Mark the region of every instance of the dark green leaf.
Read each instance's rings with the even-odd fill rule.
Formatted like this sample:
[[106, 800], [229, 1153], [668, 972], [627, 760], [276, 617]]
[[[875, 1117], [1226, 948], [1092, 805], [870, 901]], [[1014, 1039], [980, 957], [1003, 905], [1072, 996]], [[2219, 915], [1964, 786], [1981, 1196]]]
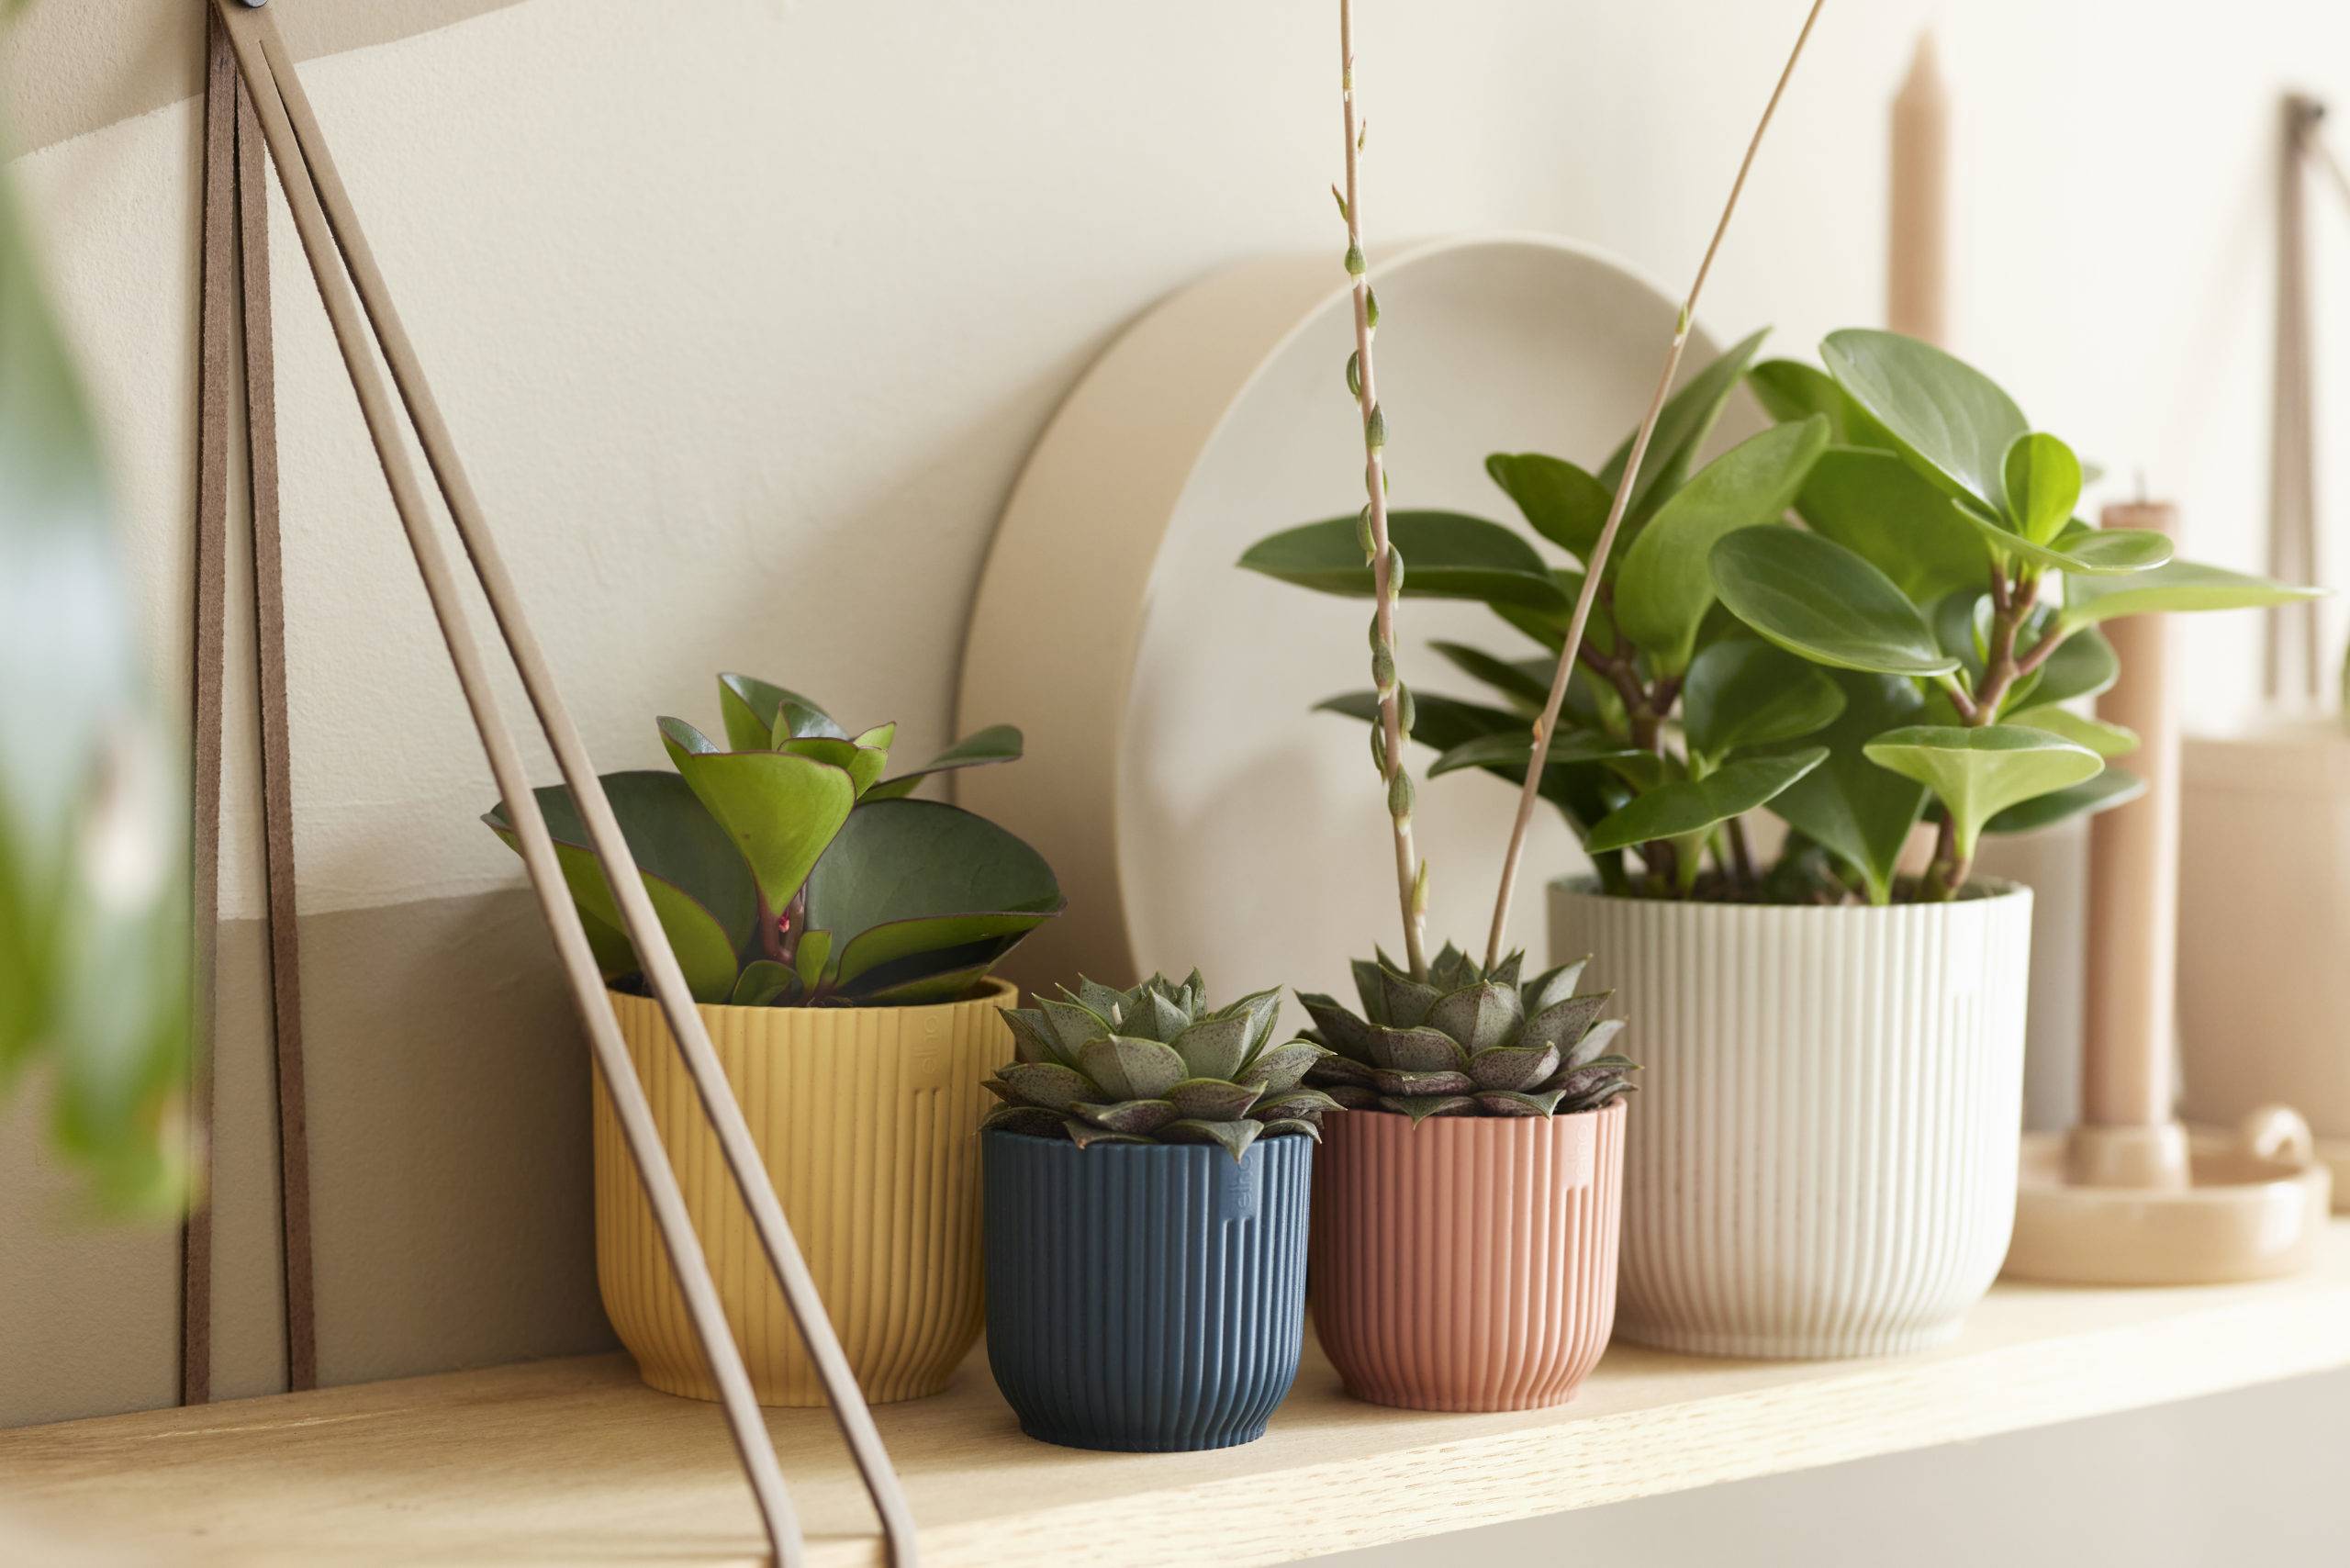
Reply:
[[1923, 811], [1928, 793], [1923, 786], [1867, 761], [1862, 747], [1880, 734], [1917, 722], [1925, 702], [1909, 678], [1837, 670], [1830, 675], [1844, 695], [1844, 710], [1833, 724], [1809, 739], [1829, 748], [1829, 758], [1767, 803], [1770, 810], [1799, 833], [1814, 840], [1860, 877], [1876, 904], [1887, 902], [1902, 846]]
[[[1404, 596], [1460, 599], [1516, 604], [1545, 611], [1567, 608], [1542, 559], [1522, 537], [1502, 525], [1460, 513], [1408, 510], [1389, 514], [1390, 540], [1407, 562]], [[1373, 575], [1356, 541], [1356, 519], [1351, 515], [1289, 529], [1259, 541], [1243, 554], [1238, 565], [1286, 582], [1327, 593], [1369, 599], [1373, 597]]]
[[1712, 765], [1737, 751], [1807, 736], [1833, 722], [1846, 705], [1843, 692], [1826, 671], [1772, 644], [1749, 639], [1719, 642], [1702, 651], [1691, 664], [1682, 693], [1684, 730], [1690, 749]]
[[1953, 510], [1948, 498], [1895, 453], [1834, 445], [1820, 455], [1795, 505], [1811, 530], [1850, 549], [1881, 571], [1915, 602], [1929, 603], [1954, 589], [1983, 585], [1992, 558], [1985, 542]]
[[1732, 612], [1763, 637], [1815, 663], [1878, 673], [1927, 677], [1953, 671], [1958, 662], [1942, 652], [1932, 633], [1909, 599], [1880, 571], [1852, 551], [1824, 537], [1784, 526], [1744, 529], [1723, 539], [1712, 549], [1711, 566], [1718, 592]]
[[[749, 870], [732, 840], [678, 775], [645, 769], [604, 775], [599, 781], [666, 936], [697, 1001], [723, 1003], [733, 995], [738, 976], [738, 954], [752, 945], [758, 899]], [[600, 926], [599, 958], [609, 980], [641, 969], [576, 802], [565, 786], [551, 786], [532, 791], [553, 839], [567, 887], [594, 935]], [[502, 802], [482, 819], [511, 847], [519, 847]]]
[[739, 674], [728, 673], [719, 676], [721, 710], [730, 749], [740, 751], [764, 750], [770, 746], [779, 709], [788, 702], [822, 715], [821, 706], [802, 695], [769, 682]]
[[1432, 639], [1430, 647], [1473, 678], [1480, 680], [1525, 708], [1529, 714], [1539, 711], [1546, 701], [1555, 662], [1548, 658], [1514, 661], [1504, 660], [1465, 644]]
[[1539, 454], [1494, 454], [1486, 459], [1486, 472], [1508, 494], [1535, 532], [1583, 562], [1588, 560], [1612, 504], [1612, 491], [1591, 474], [1571, 463]]
[[1813, 746], [1780, 756], [1749, 758], [1732, 763], [1702, 779], [1678, 781], [1640, 795], [1594, 827], [1586, 846], [1593, 850], [1618, 849], [1657, 840], [1679, 838], [1704, 831], [1765, 803], [1827, 758], [1826, 749]]
[[1716, 542], [1739, 530], [1775, 521], [1789, 509], [1827, 442], [1827, 421], [1817, 417], [1799, 423], [1775, 426], [1731, 449], [1701, 470], [1663, 500], [1627, 554], [1613, 604], [1617, 629], [1648, 655], [1656, 674], [1680, 675], [1693, 655], [1698, 629], [1716, 597], [1707, 557]]
[[1005, 723], [983, 728], [964, 738], [930, 759], [920, 767], [884, 781], [866, 792], [864, 799], [870, 801], [900, 798], [911, 792], [931, 775], [972, 767], [1002, 763], [1019, 759], [1024, 752], [1024, 737], [1019, 728]]
[[1746, 384], [1768, 414], [1774, 420], [1790, 422], [1818, 414], [1830, 420], [1832, 442], [1841, 447], [1874, 449], [1889, 453], [1894, 450], [1894, 440], [1820, 369], [1797, 361], [1776, 359], [1756, 364], [1748, 373]]
[[[1464, 742], [1444, 752], [1427, 768], [1430, 778], [1472, 767], [1502, 771], [1505, 777], [1522, 779], [1533, 749], [1531, 733], [1485, 734]], [[1576, 731], [1556, 734], [1545, 753], [1546, 766], [1631, 759], [1648, 755], [1623, 743], [1587, 732]]]
[[941, 802], [892, 799], [858, 805], [808, 880], [807, 922], [833, 931], [839, 947], [838, 983], [854, 992], [869, 970], [985, 941], [1009, 944], [1057, 913], [1064, 902], [1051, 869], [1031, 846], [984, 818]]
[[2000, 388], [1964, 362], [1927, 343], [1887, 331], [1850, 330], [1831, 333], [1821, 346], [1826, 367], [1841, 387], [1892, 436], [1904, 456], [1952, 494], [1972, 496], [1996, 516], [2006, 511], [2004, 465], [2009, 448], [2030, 430], [2022, 412]]
[[2166, 536], [2154, 531], [2094, 528], [2076, 521], [2065, 525], [2052, 541], [2042, 545], [2025, 537], [1968, 501], [1952, 501], [1952, 513], [1991, 546], [2000, 560], [2020, 559], [2041, 567], [2085, 577], [2141, 574], [2171, 559], [2172, 546]]
[[2005, 834], [2026, 833], [2046, 827], [2076, 814], [2096, 812], [2133, 801], [2145, 792], [2145, 780], [2134, 774], [2111, 766], [2083, 782], [2028, 799], [1994, 814], [1983, 826], [1986, 834]]

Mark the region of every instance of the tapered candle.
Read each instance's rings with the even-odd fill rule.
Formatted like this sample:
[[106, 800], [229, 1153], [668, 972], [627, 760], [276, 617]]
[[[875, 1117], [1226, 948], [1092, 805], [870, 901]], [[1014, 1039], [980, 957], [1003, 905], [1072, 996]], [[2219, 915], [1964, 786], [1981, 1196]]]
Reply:
[[[2109, 621], [2100, 626], [2120, 657], [2121, 678], [2096, 703], [2098, 718], [2136, 730], [2141, 745], [2123, 763], [2148, 784], [2143, 797], [2093, 817], [2090, 834], [2090, 920], [2082, 1086], [2082, 1122], [2094, 1126], [2153, 1126], [2170, 1122], [2174, 1114], [2173, 1030], [2177, 933], [2179, 740], [2171, 695], [2170, 639], [2167, 617], [2148, 613]], [[2142, 501], [2104, 508], [2102, 526], [2177, 532], [2177, 509], [2165, 503]]]
[[1950, 105], [1931, 32], [1920, 34], [1908, 74], [1892, 105], [1891, 120], [1887, 286], [1887, 324], [1894, 330], [1940, 345], [1948, 342], [1949, 156]]

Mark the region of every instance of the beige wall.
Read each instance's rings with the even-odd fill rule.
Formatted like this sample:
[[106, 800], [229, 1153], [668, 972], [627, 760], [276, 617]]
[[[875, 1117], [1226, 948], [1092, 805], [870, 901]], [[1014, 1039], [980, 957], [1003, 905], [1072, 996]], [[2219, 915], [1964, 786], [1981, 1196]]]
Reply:
[[[445, 0], [386, 8], [347, 0], [277, 0], [323, 119], [593, 751], [606, 767], [655, 764], [654, 712], [708, 713], [711, 671], [735, 666], [789, 678], [862, 721], [900, 720], [912, 748], [944, 738], [970, 587], [1008, 483], [1058, 398], [1112, 332], [1167, 289], [1238, 254], [1333, 245], [1330, 7], [1211, 0], [1174, 8], [1071, 0]], [[584, 1067], [509, 857], [473, 821], [490, 790], [281, 210], [275, 236], [300, 842], [320, 1222], [322, 1370], [341, 1380], [599, 1343], [585, 1220]], [[2288, 83], [2350, 95], [2350, 14], [2317, 2], [1981, 0], [1941, 8], [1961, 123], [1956, 339], [2087, 454], [2182, 499], [2197, 554], [2256, 565], [2265, 430], [2272, 99]], [[1360, 0], [1372, 228], [1387, 237], [1504, 226], [1573, 232], [1670, 279], [1686, 274], [1799, 0], [1500, 1], [1442, 7]], [[190, 6], [43, 1], [0, 53], [26, 186], [106, 423], [161, 679], [185, 689], [196, 141]], [[1720, 263], [1707, 315], [1721, 330], [1774, 320], [1785, 351], [1881, 311], [1882, 111], [1927, 0], [1832, 4]], [[66, 1224], [23, 1113], [0, 1121], [0, 1422], [158, 1403], [173, 1389], [173, 1247], [167, 1235], [95, 1234]], [[278, 1346], [252, 810], [227, 824], [221, 1249], [222, 1384], [236, 1393], [271, 1386]], [[2251, 689], [2255, 629], [2244, 620], [2193, 627], [2194, 692], [2224, 706]], [[231, 719], [229, 799], [251, 801], [251, 726]], [[2322, 203], [2320, 279], [2341, 275], [2338, 215]], [[2325, 364], [2350, 367], [2350, 311], [2333, 310]]]

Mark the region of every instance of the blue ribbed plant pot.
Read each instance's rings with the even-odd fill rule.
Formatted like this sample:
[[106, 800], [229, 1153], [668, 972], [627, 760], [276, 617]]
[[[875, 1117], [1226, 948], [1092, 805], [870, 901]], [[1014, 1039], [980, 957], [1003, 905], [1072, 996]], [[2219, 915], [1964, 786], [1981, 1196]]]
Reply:
[[996, 1130], [982, 1135], [989, 1360], [996, 1383], [1029, 1436], [1065, 1446], [1126, 1451], [1182, 1451], [1228, 1447], [1256, 1439], [1296, 1378], [1302, 1344], [1313, 1140], [1297, 1135], [1259, 1139], [1237, 1163], [1218, 1146], [1100, 1144], [1084, 1150], [1067, 1140]]

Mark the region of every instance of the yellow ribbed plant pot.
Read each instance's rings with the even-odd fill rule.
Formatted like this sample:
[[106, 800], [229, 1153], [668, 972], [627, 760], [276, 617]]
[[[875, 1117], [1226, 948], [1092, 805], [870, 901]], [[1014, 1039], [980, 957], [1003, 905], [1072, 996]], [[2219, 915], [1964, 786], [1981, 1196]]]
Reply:
[[[878, 1404], [940, 1392], [979, 1336], [984, 1310], [977, 1127], [990, 1099], [982, 1081], [1013, 1053], [1010, 1034], [995, 1009], [1017, 999], [1010, 983], [991, 980], [979, 997], [939, 1005], [879, 1008], [700, 1007], [699, 1011], [866, 1399]], [[656, 1002], [614, 991], [611, 999], [761, 1404], [795, 1406], [822, 1406], [822, 1391]], [[601, 1296], [615, 1330], [651, 1387], [695, 1398], [717, 1397], [600, 1073], [593, 1095], [598, 1270]]]

